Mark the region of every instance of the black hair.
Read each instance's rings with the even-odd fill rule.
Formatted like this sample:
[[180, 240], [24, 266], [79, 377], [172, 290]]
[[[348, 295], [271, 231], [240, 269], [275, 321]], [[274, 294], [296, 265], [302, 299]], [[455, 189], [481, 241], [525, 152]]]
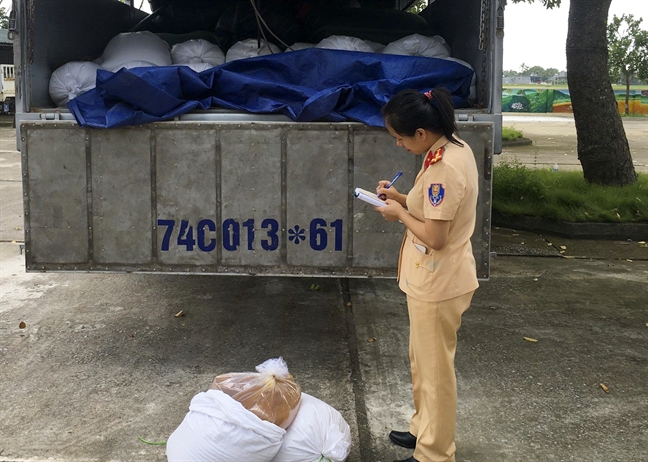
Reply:
[[426, 94], [415, 90], [403, 90], [391, 98], [381, 111], [387, 125], [399, 135], [411, 137], [415, 134], [417, 129], [422, 128], [431, 132], [443, 134], [448, 140], [457, 145], [464, 146], [453, 136], [457, 130], [451, 93], [443, 87], [437, 87]]

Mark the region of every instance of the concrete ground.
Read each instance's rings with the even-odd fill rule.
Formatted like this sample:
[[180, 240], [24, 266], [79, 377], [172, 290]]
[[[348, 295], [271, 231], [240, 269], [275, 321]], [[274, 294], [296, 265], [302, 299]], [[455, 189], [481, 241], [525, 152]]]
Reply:
[[[495, 163], [516, 161], [529, 167], [542, 168], [552, 168], [556, 162], [561, 170], [582, 170], [578, 157], [577, 148], [576, 133], [573, 114], [503, 114], [503, 125], [523, 131], [523, 137], [533, 140], [533, 145], [527, 146], [505, 147], [501, 155], [495, 157]], [[627, 117], [622, 119], [636, 172], [648, 173], [648, 117]]]
[[[0, 400], [0, 462], [83, 461], [165, 461], [164, 446], [146, 445], [137, 438], [163, 442], [182, 420], [192, 395], [207, 388], [216, 374], [250, 370], [269, 357], [283, 356], [304, 391], [319, 397], [340, 410], [352, 428], [353, 449], [348, 462], [386, 462], [410, 456], [411, 452], [391, 445], [385, 436], [391, 428], [405, 429], [413, 409], [407, 355], [408, 322], [404, 297], [393, 280], [226, 277], [120, 274], [25, 273], [20, 247], [23, 235], [19, 154], [13, 151], [13, 130], [0, 129]], [[493, 229], [491, 279], [482, 283], [463, 319], [456, 361], [459, 393], [457, 433], [457, 462], [579, 461], [598, 462], [646, 462], [648, 451], [648, 248], [636, 242], [573, 241], [504, 229]], [[321, 285], [321, 291], [310, 290], [313, 283]], [[173, 317], [181, 309], [186, 316]]]

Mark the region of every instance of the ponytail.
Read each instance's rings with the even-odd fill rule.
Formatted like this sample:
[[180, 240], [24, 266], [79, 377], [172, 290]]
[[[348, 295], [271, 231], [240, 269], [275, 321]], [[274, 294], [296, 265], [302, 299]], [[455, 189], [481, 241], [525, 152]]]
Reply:
[[414, 90], [403, 90], [396, 95], [383, 107], [381, 112], [387, 124], [397, 133], [404, 136], [414, 136], [417, 129], [422, 128], [431, 132], [443, 134], [448, 140], [457, 145], [464, 146], [453, 136], [457, 130], [454, 113], [454, 107], [451, 94], [446, 88], [438, 87], [430, 91], [424, 93]]

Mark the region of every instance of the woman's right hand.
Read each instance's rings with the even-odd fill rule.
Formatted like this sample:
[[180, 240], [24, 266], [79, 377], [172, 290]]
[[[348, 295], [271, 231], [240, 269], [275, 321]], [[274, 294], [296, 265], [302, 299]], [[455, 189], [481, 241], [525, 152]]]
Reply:
[[396, 188], [392, 186], [387, 189], [386, 187], [390, 182], [386, 180], [381, 180], [376, 190], [378, 197], [384, 200], [389, 199], [395, 200], [400, 202], [399, 200], [401, 195]]

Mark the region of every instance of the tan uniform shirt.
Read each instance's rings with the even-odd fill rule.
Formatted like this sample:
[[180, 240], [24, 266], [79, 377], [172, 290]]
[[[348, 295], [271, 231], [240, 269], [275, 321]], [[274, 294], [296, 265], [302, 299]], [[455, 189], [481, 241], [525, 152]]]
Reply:
[[474, 156], [471, 149], [464, 141], [462, 148], [442, 137], [432, 147], [425, 157], [432, 156], [439, 148], [444, 147], [442, 159], [426, 167], [426, 162], [417, 176], [413, 187], [407, 196], [407, 207], [410, 214], [418, 220], [433, 219], [450, 221], [448, 238], [445, 246], [439, 252], [429, 248], [410, 231], [406, 231], [399, 258], [399, 287], [408, 295], [422, 301], [436, 302], [454, 298], [475, 290], [478, 286], [475, 261], [470, 240], [475, 228], [479, 176]]

